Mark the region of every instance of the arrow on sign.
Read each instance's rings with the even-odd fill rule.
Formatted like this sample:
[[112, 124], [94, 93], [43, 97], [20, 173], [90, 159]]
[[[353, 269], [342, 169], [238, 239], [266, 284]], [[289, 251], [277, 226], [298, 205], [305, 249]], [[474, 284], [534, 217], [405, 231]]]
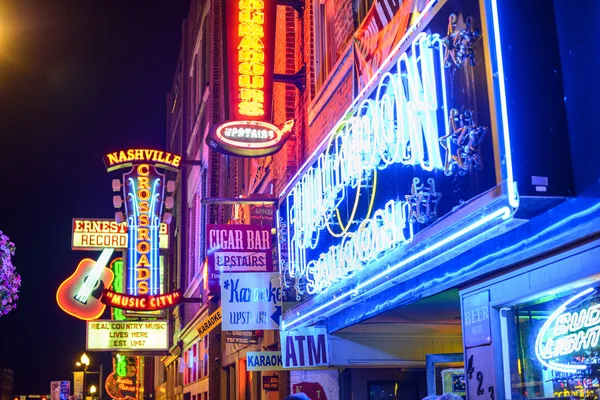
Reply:
[[282, 308], [281, 306], [275, 306], [275, 311], [271, 316], [271, 318], [278, 326], [280, 322], [280, 320]]

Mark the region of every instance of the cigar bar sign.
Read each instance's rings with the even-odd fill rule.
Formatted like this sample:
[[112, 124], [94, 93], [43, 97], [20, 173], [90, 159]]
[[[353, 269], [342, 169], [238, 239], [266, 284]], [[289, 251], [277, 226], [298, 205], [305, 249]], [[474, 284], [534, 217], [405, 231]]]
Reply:
[[228, 88], [229, 97], [228, 112], [229, 120], [218, 126], [207, 137], [207, 146], [226, 154], [248, 157], [261, 157], [277, 152], [289, 137], [294, 121], [287, 121], [281, 129], [272, 124], [272, 107], [276, 4], [276, 0], [226, 0], [226, 24], [228, 28], [226, 38]]
[[[128, 245], [128, 230], [126, 222], [118, 223], [113, 219], [74, 218], [72, 226], [72, 250], [94, 250], [107, 248], [122, 249], [126, 249]], [[168, 225], [161, 222], [159, 230], [159, 249], [168, 249]]]
[[86, 349], [90, 351], [104, 351], [127, 352], [150, 351], [162, 351], [167, 350], [169, 345], [168, 334], [168, 322], [165, 320], [141, 321], [135, 322], [129, 321], [103, 320], [87, 321], [87, 338]]
[[270, 228], [256, 225], [223, 225], [207, 224], [208, 244], [208, 265], [212, 282], [208, 282], [212, 288], [219, 286], [219, 274], [227, 272], [273, 272], [272, 247], [272, 236]]

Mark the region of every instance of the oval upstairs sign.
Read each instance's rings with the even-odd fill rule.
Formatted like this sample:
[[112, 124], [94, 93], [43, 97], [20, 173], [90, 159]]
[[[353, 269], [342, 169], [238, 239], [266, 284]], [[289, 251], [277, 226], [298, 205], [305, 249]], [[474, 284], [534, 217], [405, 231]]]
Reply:
[[218, 126], [207, 138], [207, 145], [217, 151], [229, 155], [245, 157], [261, 157], [273, 154], [280, 150], [291, 135], [294, 124], [294, 120], [290, 120], [285, 123], [281, 129], [272, 124], [260, 121], [232, 121], [226, 122]]

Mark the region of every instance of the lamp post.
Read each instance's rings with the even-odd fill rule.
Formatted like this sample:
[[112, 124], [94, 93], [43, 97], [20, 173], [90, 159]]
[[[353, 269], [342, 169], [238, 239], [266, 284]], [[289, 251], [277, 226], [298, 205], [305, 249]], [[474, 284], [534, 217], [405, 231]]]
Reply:
[[[81, 357], [79, 362], [75, 362], [77, 366], [84, 366], [83, 385], [82, 393], [83, 399], [81, 400], [86, 400], [87, 391], [86, 388], [86, 378], [88, 374], [88, 368], [91, 364], [89, 358], [84, 352]], [[103, 365], [101, 364], [96, 365], [99, 369], [98, 373], [99, 375], [99, 388], [96, 388], [94, 384], [90, 388], [90, 392], [92, 395], [98, 391], [99, 399], [102, 400], [103, 398]], [[93, 394], [91, 391], [92, 387], [94, 390]]]
[[86, 390], [86, 385], [87, 369], [90, 363], [90, 360], [88, 356], [87, 356], [84, 352], [80, 358], [80, 362], [75, 363], [79, 366], [83, 365], [84, 366], [83, 385], [83, 391], [82, 395], [83, 399], [81, 400], [86, 400], [87, 391]]
[[96, 386], [95, 385], [91, 385], [89, 391], [92, 396], [92, 400], [94, 399], [94, 396], [97, 390]]

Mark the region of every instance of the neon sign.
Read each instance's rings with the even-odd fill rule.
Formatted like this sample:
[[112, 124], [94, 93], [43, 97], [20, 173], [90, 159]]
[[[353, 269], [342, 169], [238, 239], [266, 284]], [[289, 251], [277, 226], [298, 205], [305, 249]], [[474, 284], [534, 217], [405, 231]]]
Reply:
[[112, 271], [105, 267], [110, 259], [114, 249], [109, 248], [103, 250], [97, 261], [87, 258], [82, 260], [78, 265], [75, 272], [60, 285], [56, 294], [56, 299], [59, 306], [62, 310], [71, 315], [83, 320], [93, 320], [99, 318], [105, 310], [105, 306], [100, 300], [105, 289], [110, 286], [114, 276]]
[[128, 173], [124, 174], [126, 205], [128, 224], [128, 250], [127, 293], [133, 295], [160, 295], [159, 235], [160, 221], [164, 196], [164, 175], [158, 172], [155, 167], [145, 164], [138, 164]]
[[276, 4], [274, 0], [227, 0], [226, 5], [227, 31], [228, 85], [229, 100], [228, 115], [229, 121], [220, 125], [207, 136], [207, 145], [220, 152], [231, 155], [247, 157], [261, 157], [277, 152], [289, 137], [293, 126], [293, 121], [287, 121], [281, 129], [272, 124], [272, 105]]
[[537, 359], [546, 367], [560, 372], [573, 373], [587, 369], [589, 365], [572, 363], [575, 359], [568, 360], [568, 356], [573, 355], [582, 350], [589, 350], [597, 348], [600, 337], [600, 304], [593, 304], [587, 307], [581, 307], [580, 301], [574, 310], [572, 304], [585, 296], [594, 292], [594, 288], [589, 288], [567, 300], [554, 311], [546, 321], [538, 333], [535, 344], [535, 351]]
[[363, 100], [352, 116], [339, 123], [327, 149], [291, 189], [286, 199], [288, 222], [289, 275], [293, 278], [304, 278], [308, 282], [307, 289], [309, 295], [324, 290], [350, 273], [359, 269], [381, 252], [410, 241], [413, 235], [413, 223], [407, 223], [409, 211], [407, 202], [388, 202], [383, 209], [376, 210], [372, 218], [363, 221], [359, 230], [354, 234], [346, 232], [339, 246], [330, 246], [328, 251], [309, 261], [306, 255], [306, 249], [315, 249], [319, 243], [320, 232], [331, 228], [338, 209], [344, 200], [347, 187], [358, 188], [375, 179], [375, 173], [395, 164], [419, 166], [425, 171], [444, 170], [443, 158], [451, 157], [450, 153], [443, 155], [439, 138], [440, 132], [449, 132], [449, 123], [439, 125], [438, 113], [448, 109], [445, 87], [444, 50], [440, 36], [420, 33], [412, 43], [410, 56], [405, 53], [400, 56], [396, 66], [396, 73], [384, 73], [375, 91], [375, 98]]
[[131, 296], [109, 290], [105, 290], [102, 298], [102, 302], [110, 306], [128, 310], [143, 311], [149, 311], [158, 310], [178, 305], [181, 301], [183, 297], [181, 291], [177, 291], [170, 293], [153, 296]]
[[[73, 218], [72, 241], [72, 250], [92, 250], [108, 248], [121, 249], [126, 249], [128, 246], [128, 230], [126, 222], [118, 223], [113, 219], [89, 219]], [[160, 232], [159, 245], [160, 249], [168, 249], [168, 226], [165, 222], [160, 224]]]
[[[285, 287], [293, 288], [300, 304], [285, 313], [281, 326], [284, 331], [315, 322], [347, 307], [346, 303], [386, 290], [394, 282], [413, 278], [444, 261], [439, 255], [448, 249], [460, 254], [477, 243], [496, 234], [490, 229], [510, 219], [519, 204], [512, 165], [502, 61], [495, 1], [491, 1], [493, 24], [472, 47], [477, 63], [464, 63], [458, 67], [446, 64], [447, 40], [435, 32], [445, 32], [452, 10], [450, 6], [434, 7], [438, 2], [431, 0], [423, 9], [374, 75], [349, 106], [341, 119], [281, 192], [277, 218], [281, 273]], [[465, 153], [466, 139], [473, 133], [481, 133]], [[471, 27], [484, 16], [476, 11], [469, 21]], [[457, 30], [465, 27], [465, 14], [461, 13], [457, 21]], [[396, 206], [394, 213], [388, 211], [390, 203]]]
[[106, 379], [105, 387], [107, 392], [112, 399], [123, 400], [137, 400], [139, 387], [138, 376], [138, 368], [139, 360], [137, 356], [132, 356], [117, 354], [113, 356], [113, 371]]
[[238, 16], [239, 20], [238, 31], [239, 42], [238, 47], [238, 86], [238, 113], [245, 116], [265, 116], [265, 107], [265, 49], [262, 40], [265, 35], [264, 29], [265, 21], [265, 5], [264, 0], [240, 0], [238, 4], [239, 8]]
[[275, 153], [280, 150], [291, 135], [294, 121], [290, 120], [280, 129], [276, 126], [266, 122], [256, 121], [232, 121], [221, 124], [212, 132], [207, 137], [207, 145], [216, 150], [224, 153], [238, 156], [255, 157], [261, 157]]
[[128, 167], [136, 163], [152, 163], [179, 169], [181, 160], [181, 156], [176, 155], [171, 153], [158, 150], [144, 149], [128, 149], [107, 154], [104, 159], [106, 167], [109, 172], [118, 169]]
[[[113, 272], [114, 278], [112, 285], [112, 289], [118, 293], [124, 293], [125, 289], [124, 280], [124, 263], [122, 257], [114, 259], [111, 263], [110, 268]], [[112, 318], [116, 320], [124, 320], [126, 319], [121, 308], [117, 308], [113, 307], [111, 311]]]

